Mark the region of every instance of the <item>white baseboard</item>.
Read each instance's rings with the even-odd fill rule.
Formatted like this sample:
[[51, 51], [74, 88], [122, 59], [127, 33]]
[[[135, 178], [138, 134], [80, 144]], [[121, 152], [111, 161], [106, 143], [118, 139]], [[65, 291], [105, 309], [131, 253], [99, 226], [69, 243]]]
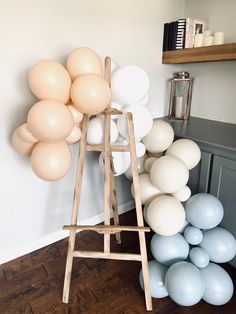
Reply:
[[[31, 242], [18, 248], [15, 248], [6, 252], [2, 252], [0, 256], [0, 265], [7, 262], [34, 251], [51, 244], [67, 237], [70, 231], [60, 230], [42, 237], [41, 238]], [[104, 221], [104, 217], [103, 213], [97, 215], [86, 220], [80, 222], [81, 225], [95, 225]], [[119, 207], [119, 213], [121, 214], [130, 210], [134, 208], [134, 201], [131, 201], [127, 203], [120, 206]]]

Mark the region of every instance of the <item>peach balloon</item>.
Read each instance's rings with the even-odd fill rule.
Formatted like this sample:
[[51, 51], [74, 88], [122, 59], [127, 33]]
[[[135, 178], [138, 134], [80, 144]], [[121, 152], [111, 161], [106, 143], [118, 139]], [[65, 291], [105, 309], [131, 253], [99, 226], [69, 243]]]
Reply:
[[55, 143], [50, 143], [40, 142], [36, 144], [33, 150], [31, 157], [31, 165], [34, 172], [38, 177], [44, 180], [49, 181], [55, 181], [60, 179], [65, 176], [69, 169], [71, 164], [71, 152], [68, 144], [63, 141]]
[[75, 125], [74, 126], [70, 134], [65, 140], [68, 144], [72, 144], [75, 143], [80, 140], [81, 136], [81, 131], [79, 127]]
[[49, 60], [42, 60], [32, 66], [31, 70], [29, 72], [28, 79], [29, 85], [33, 94], [40, 100], [48, 99], [52, 99], [60, 101], [66, 103], [69, 99], [70, 95], [71, 79], [69, 74], [64, 67], [60, 64], [56, 62]]
[[68, 57], [66, 66], [68, 71], [69, 72], [72, 79], [73, 80], [75, 80], [78, 76], [89, 73], [93, 73], [98, 75], [102, 75], [102, 68], [103, 68], [101, 60], [97, 54], [96, 52], [89, 48], [83, 47], [74, 50]]
[[73, 128], [74, 124], [71, 112], [63, 103], [53, 100], [44, 100], [35, 104], [30, 110], [28, 114], [27, 121], [29, 129], [35, 137], [42, 141], [49, 142], [55, 142], [63, 140], [69, 135]]
[[72, 115], [74, 122], [74, 124], [77, 124], [81, 122], [83, 118], [83, 114], [77, 110], [76, 109], [72, 104], [68, 105], [67, 107], [70, 111]]
[[17, 128], [13, 134], [12, 139], [12, 145], [15, 150], [20, 154], [26, 156], [30, 156], [35, 145], [34, 143], [30, 143], [25, 141], [21, 139], [18, 133], [19, 127], [18, 130]]
[[18, 134], [20, 138], [24, 141], [31, 143], [37, 143], [39, 140], [35, 137], [33, 135], [28, 128], [28, 127], [27, 123], [25, 123], [19, 127], [18, 130]]
[[95, 74], [85, 74], [78, 77], [73, 83], [71, 89], [71, 97], [74, 105], [77, 110], [81, 112], [89, 115], [93, 115], [98, 114], [101, 112], [107, 107], [111, 100], [111, 91], [108, 84], [102, 77]]

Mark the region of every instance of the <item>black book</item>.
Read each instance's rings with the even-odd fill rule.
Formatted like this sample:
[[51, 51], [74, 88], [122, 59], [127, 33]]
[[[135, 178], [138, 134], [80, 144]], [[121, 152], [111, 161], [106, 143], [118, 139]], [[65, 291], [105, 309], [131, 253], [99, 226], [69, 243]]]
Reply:
[[168, 51], [168, 43], [169, 31], [169, 27], [170, 23], [165, 23], [164, 25], [163, 40], [163, 51]]
[[177, 35], [178, 21], [174, 21], [173, 23], [172, 21], [172, 33], [171, 46], [171, 50], [175, 50], [176, 48]]

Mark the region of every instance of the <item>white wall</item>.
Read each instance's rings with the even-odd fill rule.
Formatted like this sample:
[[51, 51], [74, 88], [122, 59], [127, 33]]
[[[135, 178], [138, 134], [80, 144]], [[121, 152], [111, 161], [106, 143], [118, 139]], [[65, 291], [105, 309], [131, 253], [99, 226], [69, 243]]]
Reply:
[[[193, 116], [232, 123], [236, 123], [236, 104], [235, 97], [236, 75], [236, 61], [232, 61], [228, 62], [224, 62], [202, 63], [182, 66], [183, 68], [190, 72], [195, 79], [194, 84], [191, 115]], [[209, 19], [209, 29], [215, 31], [221, 31], [225, 32], [225, 42], [227, 43], [236, 41], [236, 21], [235, 17], [236, 7], [236, 0], [227, 0], [223, 1], [219, 0], [186, 0], [185, 9], [185, 17], [197, 17]]]
[[[0, 113], [0, 221], [0, 263], [61, 238], [65, 233], [60, 231], [63, 224], [69, 223], [72, 200], [75, 171], [77, 146], [73, 147], [73, 165], [68, 175], [63, 179], [54, 183], [48, 183], [40, 180], [33, 174], [28, 160], [21, 157], [12, 150], [10, 139], [14, 129], [26, 120], [27, 112], [36, 100], [32, 95], [27, 84], [27, 73], [32, 64], [41, 59], [52, 59], [64, 63], [67, 55], [75, 48], [81, 46], [93, 47], [101, 56], [110, 55], [119, 65], [136, 64], [144, 68], [149, 74], [151, 81], [151, 100], [149, 108], [152, 112], [154, 117], [163, 116], [166, 112], [166, 79], [170, 77], [177, 67], [170, 67], [161, 65], [161, 59], [163, 23], [183, 16], [184, 0], [121, 0], [117, 1], [101, 0], [0, 0], [0, 63], [1, 100]], [[102, 205], [102, 174], [98, 167], [96, 154], [92, 154], [87, 159], [79, 220], [88, 223], [95, 223], [101, 220]], [[129, 190], [129, 182], [122, 177], [118, 182], [119, 188], [119, 203], [125, 209], [132, 205]]]

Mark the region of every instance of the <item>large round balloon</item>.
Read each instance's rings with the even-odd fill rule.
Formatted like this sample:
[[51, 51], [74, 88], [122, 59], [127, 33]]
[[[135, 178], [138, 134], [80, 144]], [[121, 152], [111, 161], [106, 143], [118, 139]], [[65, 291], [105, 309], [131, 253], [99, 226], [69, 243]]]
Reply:
[[[163, 192], [161, 191], [151, 183], [149, 174], [145, 173], [139, 175], [140, 193], [141, 200], [142, 204], [146, 204], [149, 200], [156, 196], [163, 194]], [[133, 183], [132, 182], [131, 188], [131, 192], [133, 197], [135, 198], [134, 191]]]
[[201, 158], [201, 152], [199, 147], [194, 141], [187, 139], [179, 139], [171, 144], [166, 153], [166, 155], [170, 155], [178, 158], [183, 161], [189, 170], [195, 167], [199, 162]]
[[[144, 165], [145, 160], [149, 157], [145, 154], [145, 155], [139, 158], [137, 158], [137, 166], [138, 174], [144, 173], [145, 172]], [[125, 175], [129, 180], [133, 180], [132, 169], [131, 164], [125, 173]]]
[[[205, 284], [205, 290], [203, 296], [203, 300], [213, 305], [223, 305], [225, 304], [232, 298], [233, 294], [234, 288], [232, 280], [226, 271], [221, 267], [220, 266], [213, 263], [209, 263], [207, 267], [200, 269], [201, 274], [204, 282]], [[224, 313], [224, 310], [221, 311]]]
[[50, 143], [40, 142], [36, 144], [31, 155], [31, 165], [34, 172], [38, 177], [44, 180], [49, 181], [55, 181], [65, 176], [69, 169], [71, 164], [71, 152], [68, 145], [63, 141], [55, 143]]
[[[112, 152], [112, 156], [115, 173], [115, 176], [119, 176], [125, 173], [129, 167], [131, 162], [130, 155], [128, 152]], [[104, 170], [104, 157], [102, 152], [99, 157], [99, 164], [101, 169]]]
[[75, 125], [74, 126], [71, 132], [67, 138], [64, 140], [69, 144], [73, 144], [79, 141], [81, 137], [81, 131], [79, 127]]
[[101, 76], [102, 74], [102, 64], [101, 60], [97, 54], [96, 52], [89, 48], [85, 47], [81, 47], [76, 49], [68, 56], [68, 57], [66, 66], [68, 71], [69, 72], [72, 79], [73, 80], [74, 80], [79, 76], [85, 74], [91, 73], [96, 74]]
[[236, 241], [233, 235], [228, 231], [221, 227], [218, 227], [208, 230], [203, 233], [203, 239], [201, 243], [199, 245], [207, 252], [209, 256], [211, 261], [218, 263], [224, 263], [229, 261], [235, 257], [236, 251]]
[[77, 124], [81, 122], [83, 118], [83, 114], [77, 110], [76, 109], [72, 104], [68, 105], [67, 107], [70, 111], [72, 115], [74, 123], [75, 124]]
[[175, 198], [182, 202], [183, 202], [187, 201], [190, 197], [191, 195], [191, 191], [189, 187], [187, 186], [185, 186], [176, 192], [172, 194]]
[[150, 244], [151, 252], [153, 256], [156, 260], [162, 264], [167, 265], [171, 265], [176, 262], [185, 260], [188, 256], [189, 252], [189, 245], [181, 234], [177, 233], [177, 234], [170, 236], [163, 236], [156, 234], [153, 236]]
[[[133, 119], [134, 130], [135, 140], [139, 140], [145, 136], [151, 129], [152, 128], [153, 120], [152, 116], [149, 110], [145, 107], [141, 106], [130, 105], [125, 107], [121, 110], [125, 113], [130, 112], [132, 113]], [[127, 123], [126, 115], [124, 114], [120, 116], [119, 116], [117, 120], [117, 126], [120, 133], [124, 138], [128, 138]]]
[[209, 263], [209, 256], [205, 250], [199, 247], [194, 247], [190, 250], [189, 257], [190, 259], [193, 264], [199, 268], [203, 268], [207, 266]]
[[[154, 260], [148, 262], [148, 268], [149, 272], [150, 284], [151, 296], [155, 298], [162, 298], [167, 296], [168, 294], [167, 290], [166, 290], [164, 282], [165, 282], [165, 275], [168, 268]], [[141, 268], [139, 275], [139, 282], [142, 289], [144, 290], [144, 287], [143, 272]]]
[[192, 245], [197, 245], [202, 241], [203, 237], [202, 231], [196, 227], [190, 226], [184, 230], [184, 236], [187, 242]]
[[161, 235], [168, 236], [176, 234], [181, 229], [184, 224], [185, 220], [185, 211], [183, 206], [178, 200], [171, 196], [163, 195], [152, 201], [149, 206], [147, 212], [147, 219], [151, 228], [157, 233]]
[[[87, 138], [87, 143], [92, 145], [93, 144], [102, 144], [104, 141], [104, 120], [102, 116], [97, 116], [89, 121], [88, 127]], [[117, 126], [113, 120], [111, 120], [110, 123], [110, 142], [113, 143], [117, 140], [118, 134]]]
[[137, 66], [133, 65], [125, 66], [119, 68], [113, 72], [111, 79], [112, 97], [113, 101], [126, 105], [135, 104], [139, 102], [147, 93], [149, 89], [150, 82], [148, 76], [144, 70]]
[[186, 216], [188, 221], [194, 226], [198, 228], [205, 229], [209, 229], [214, 227], [218, 225], [221, 221], [223, 217], [224, 212], [223, 207], [221, 203], [217, 198], [212, 195], [205, 193], [198, 193], [189, 199], [186, 204]]
[[111, 100], [111, 91], [107, 82], [100, 76], [96, 74], [85, 74], [78, 77], [73, 83], [71, 89], [71, 98], [73, 103], [77, 110], [83, 113], [90, 115], [95, 115], [100, 113], [107, 107]]
[[30, 156], [34, 147], [35, 143], [31, 143], [23, 140], [22, 139], [19, 135], [18, 132], [19, 128], [17, 128], [14, 132], [12, 136], [12, 145], [14, 149], [15, 150], [20, 154], [24, 156]]
[[25, 123], [19, 127], [18, 130], [18, 134], [20, 138], [24, 141], [31, 143], [37, 143], [39, 141], [30, 131], [28, 127], [27, 123]]
[[42, 100], [47, 99], [51, 99], [59, 101], [65, 103], [69, 100], [70, 96], [71, 79], [69, 74], [64, 67], [60, 64], [51, 60], [43, 60], [33, 65], [29, 73], [28, 78], [29, 85], [33, 93], [38, 99]]
[[189, 172], [187, 168], [184, 163], [180, 160], [174, 157], [170, 156], [164, 156], [157, 159], [152, 166], [150, 172], [150, 176], [152, 183], [158, 187], [162, 191], [166, 193], [174, 193], [178, 191], [185, 186], [189, 178]]
[[158, 153], [163, 152], [170, 146], [174, 139], [174, 133], [173, 129], [170, 124], [164, 121], [158, 120], [154, 120], [152, 127], [150, 131], [143, 139], [144, 144], [147, 150], [152, 153]]
[[53, 100], [44, 100], [35, 104], [30, 110], [28, 114], [27, 121], [29, 129], [35, 137], [42, 141], [49, 142], [55, 142], [63, 140], [70, 134], [72, 130], [74, 125], [73, 120], [71, 113], [63, 103]]
[[191, 306], [199, 302], [203, 296], [204, 290], [204, 283], [202, 279], [201, 274], [198, 268], [192, 264], [188, 262], [177, 262], [170, 267], [166, 273], [165, 282], [166, 288], [170, 296], [174, 301], [180, 305], [185, 306]]

